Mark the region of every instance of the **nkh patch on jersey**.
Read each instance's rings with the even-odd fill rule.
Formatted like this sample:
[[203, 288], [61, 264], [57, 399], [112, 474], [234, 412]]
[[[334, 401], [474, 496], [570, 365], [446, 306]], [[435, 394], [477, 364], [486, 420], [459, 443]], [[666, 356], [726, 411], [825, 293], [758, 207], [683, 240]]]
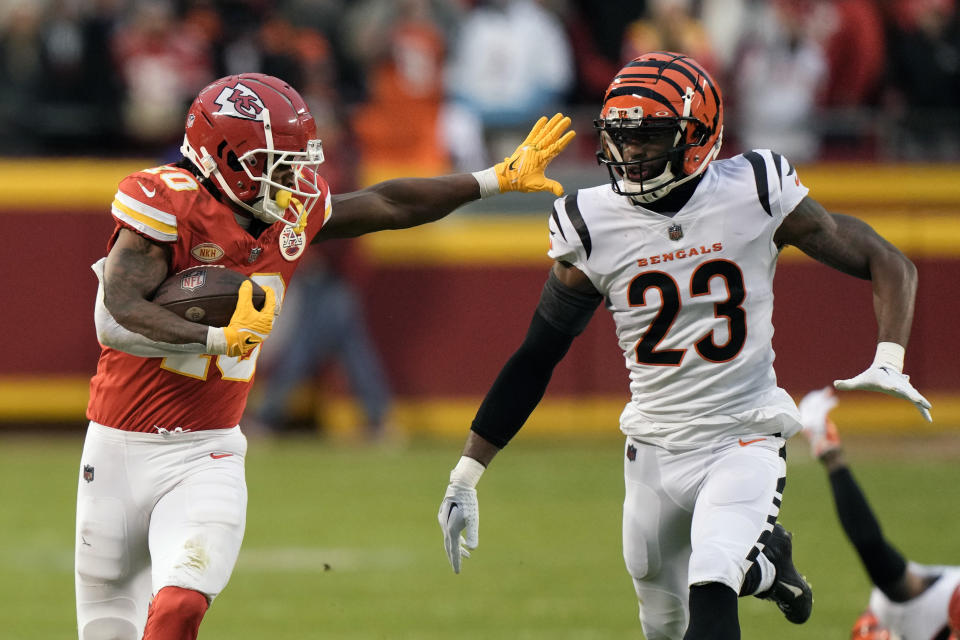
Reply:
[[223, 249], [217, 244], [210, 242], [204, 242], [195, 246], [191, 250], [191, 255], [200, 262], [209, 263], [215, 262], [221, 259], [225, 253]]

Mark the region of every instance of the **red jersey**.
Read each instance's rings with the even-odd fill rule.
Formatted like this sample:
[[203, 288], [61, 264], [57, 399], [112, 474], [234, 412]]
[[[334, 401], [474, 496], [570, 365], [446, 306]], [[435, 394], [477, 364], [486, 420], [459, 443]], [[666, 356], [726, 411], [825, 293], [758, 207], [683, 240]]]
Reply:
[[[301, 234], [281, 223], [275, 223], [255, 238], [238, 224], [231, 207], [218, 201], [189, 171], [170, 164], [134, 173], [122, 180], [111, 208], [117, 225], [107, 247], [112, 247], [121, 229], [129, 229], [155, 242], [167, 244], [172, 248], [170, 274], [202, 264], [217, 264], [245, 274], [260, 284], [274, 288], [279, 309], [288, 283], [306, 248], [333, 212], [328, 185], [318, 178], [321, 195]], [[245, 407], [261, 346], [257, 346], [246, 358], [222, 355], [182, 354], [150, 358], [136, 356], [103, 346], [95, 375], [91, 380], [87, 419], [125, 431], [198, 430], [229, 428], [238, 424]]]

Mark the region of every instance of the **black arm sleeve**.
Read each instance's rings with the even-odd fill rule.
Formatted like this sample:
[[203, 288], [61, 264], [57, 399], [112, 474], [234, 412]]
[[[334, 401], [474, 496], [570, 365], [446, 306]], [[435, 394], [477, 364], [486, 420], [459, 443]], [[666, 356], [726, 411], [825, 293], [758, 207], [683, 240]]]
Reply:
[[879, 523], [849, 468], [843, 467], [830, 473], [829, 478], [837, 512], [844, 531], [860, 557], [863, 565], [875, 585], [893, 602], [904, 602], [911, 597], [904, 585], [904, 576], [907, 570], [907, 563], [903, 555], [888, 542], [883, 534]]
[[484, 399], [473, 422], [471, 429], [486, 440], [500, 448], [504, 447], [519, 430], [542, 398], [555, 368], [565, 355], [574, 339], [585, 327], [601, 298], [598, 294], [590, 296], [566, 287], [551, 273], [533, 317], [524, 341], [504, 366]]

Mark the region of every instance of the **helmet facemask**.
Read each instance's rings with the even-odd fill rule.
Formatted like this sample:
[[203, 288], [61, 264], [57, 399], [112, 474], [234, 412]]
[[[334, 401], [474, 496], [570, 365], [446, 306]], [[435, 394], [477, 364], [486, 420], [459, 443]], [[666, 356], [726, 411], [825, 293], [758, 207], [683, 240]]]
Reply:
[[[260, 220], [269, 224], [280, 222], [289, 226], [297, 226], [303, 216], [310, 212], [321, 194], [317, 170], [324, 159], [321, 140], [317, 139], [309, 140], [305, 151], [273, 151], [269, 123], [269, 112], [265, 112], [267, 120], [265, 124], [267, 147], [248, 151], [238, 158], [238, 163], [250, 179], [261, 185], [258, 195], [248, 204], [241, 201], [228, 189], [228, 197], [241, 207], [249, 211]], [[254, 173], [260, 167], [264, 168], [258, 176]]]

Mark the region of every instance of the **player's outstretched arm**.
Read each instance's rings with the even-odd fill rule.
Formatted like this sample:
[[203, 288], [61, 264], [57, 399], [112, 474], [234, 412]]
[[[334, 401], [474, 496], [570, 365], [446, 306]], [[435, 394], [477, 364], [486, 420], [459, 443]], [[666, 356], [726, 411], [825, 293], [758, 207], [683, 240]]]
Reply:
[[479, 511], [475, 486], [486, 467], [500, 449], [506, 445], [519, 430], [542, 398], [556, 365], [562, 360], [576, 336], [582, 332], [602, 298], [593, 288], [584, 274], [575, 268], [556, 263], [548, 279], [524, 341], [504, 366], [486, 396], [474, 420], [460, 459], [450, 475], [450, 480], [438, 513], [446, 554], [455, 573], [459, 573], [462, 559], [479, 543]]
[[336, 237], [353, 237], [380, 230], [409, 228], [438, 220], [467, 202], [509, 191], [530, 192], [549, 191], [560, 197], [564, 191], [561, 184], [544, 176], [546, 167], [573, 139], [575, 132], [569, 129], [570, 119], [558, 113], [550, 119], [542, 117], [513, 154], [493, 167], [471, 174], [456, 174], [431, 178], [400, 178], [379, 183], [359, 191], [332, 196], [333, 210], [332, 216], [315, 238], [315, 242]]
[[811, 197], [806, 197], [784, 221], [774, 237], [778, 246], [793, 245], [820, 262], [853, 276], [872, 281], [874, 309], [878, 327], [878, 346], [874, 361], [865, 371], [851, 379], [835, 381], [835, 386], [842, 390], [864, 390], [877, 391], [908, 400], [915, 405], [926, 420], [930, 421], [930, 403], [909, 383], [909, 377], [902, 373], [904, 356], [912, 324], [917, 283], [917, 271], [912, 262], [899, 250], [880, 236], [866, 223], [854, 217], [829, 213]]

